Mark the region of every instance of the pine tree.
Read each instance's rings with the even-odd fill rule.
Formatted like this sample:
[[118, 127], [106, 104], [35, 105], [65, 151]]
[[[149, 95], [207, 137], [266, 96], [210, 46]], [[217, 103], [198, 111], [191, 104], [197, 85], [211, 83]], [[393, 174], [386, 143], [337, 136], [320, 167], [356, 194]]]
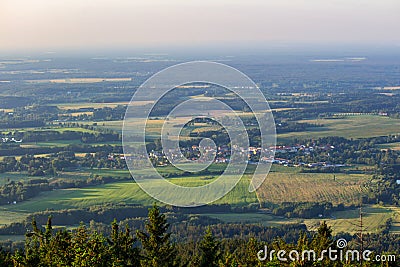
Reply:
[[141, 265], [147, 267], [147, 266], [158, 267], [165, 267], [174, 266], [174, 263], [176, 255], [176, 251], [175, 246], [171, 243], [170, 238], [170, 233], [166, 233], [169, 227], [165, 215], [160, 213], [160, 210], [155, 203], [154, 206], [149, 210], [148, 217], [149, 221], [145, 224], [146, 232], [142, 231], [137, 231], [137, 235], [141, 242], [142, 243], [143, 251], [141, 262]]
[[110, 266], [111, 261], [111, 257], [107, 250], [106, 243], [106, 239], [102, 235], [95, 232], [90, 233], [84, 225], [82, 224], [76, 231], [73, 235], [71, 242], [74, 255], [72, 266], [87, 267], [94, 267], [92, 266], [101, 267], [106, 267]]
[[321, 223], [317, 231], [317, 233], [312, 242], [312, 245], [320, 250], [326, 249], [333, 244], [332, 231], [331, 227], [326, 224], [326, 221], [325, 221]]
[[220, 242], [216, 240], [211, 231], [210, 227], [208, 227], [204, 236], [200, 243], [199, 247], [201, 252], [200, 261], [200, 266], [203, 267], [211, 267], [218, 266], [218, 262], [221, 257], [220, 246]]
[[123, 233], [119, 231], [119, 227], [117, 221], [114, 219], [112, 226], [111, 240], [108, 238], [108, 242], [110, 245], [110, 253], [112, 257], [113, 266], [140, 266], [139, 257], [139, 249], [133, 246], [137, 239], [131, 236], [129, 227], [127, 225], [125, 228], [125, 232]]
[[241, 259], [243, 263], [247, 266], [260, 266], [261, 263], [260, 262], [258, 259], [257, 254], [261, 247], [262, 248], [263, 247], [260, 241], [259, 243], [254, 237], [251, 237], [247, 243], [246, 245], [244, 254], [242, 259]]
[[[317, 231], [317, 233], [312, 240], [310, 248], [314, 250], [316, 253], [317, 257], [320, 257], [322, 250], [326, 250], [333, 245], [334, 241], [333, 243], [332, 231], [331, 227], [327, 225], [325, 221], [320, 224], [320, 225]], [[325, 257], [322, 261], [319, 262], [320, 266], [334, 266], [334, 262], [329, 261], [329, 259]]]
[[[25, 258], [20, 257], [14, 261], [18, 261], [18, 264], [25, 264], [29, 266], [34, 266], [39, 264], [41, 260], [41, 246], [44, 245], [44, 236], [42, 230], [39, 229], [36, 222], [35, 218], [32, 218], [32, 225], [33, 231], [26, 234], [27, 240], [26, 238], [25, 249]], [[49, 217], [50, 223], [51, 225], [51, 220]]]
[[11, 253], [9, 252], [3, 251], [3, 250], [0, 246], [0, 266], [5, 267], [11, 267], [13, 266], [11, 257]]
[[[306, 233], [302, 233], [299, 237], [297, 244], [297, 251], [301, 252], [307, 250], [309, 250], [310, 242], [310, 241]], [[299, 261], [298, 266], [307, 266], [311, 264], [305, 259], [304, 259], [300, 256], [298, 257], [300, 258]]]

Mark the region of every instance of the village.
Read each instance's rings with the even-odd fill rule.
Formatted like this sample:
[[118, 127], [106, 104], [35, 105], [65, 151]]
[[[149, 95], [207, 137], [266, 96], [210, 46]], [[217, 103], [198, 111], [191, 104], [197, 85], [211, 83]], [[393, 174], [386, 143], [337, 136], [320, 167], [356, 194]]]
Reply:
[[[307, 145], [301, 144], [297, 144], [293, 146], [281, 146], [269, 147], [263, 150], [261, 147], [250, 147], [247, 149], [240, 147], [233, 147], [234, 150], [241, 155], [247, 157], [247, 163], [250, 164], [269, 163], [281, 165], [287, 167], [323, 168], [339, 168], [349, 166], [346, 164], [334, 164], [327, 162], [294, 162], [289, 155], [301, 154], [308, 155], [322, 151], [328, 152], [334, 150], [334, 146], [328, 144], [319, 146], [314, 144]], [[216, 164], [230, 163], [231, 149], [229, 146], [208, 147], [201, 147], [195, 145], [184, 148], [176, 149], [170, 149], [167, 151], [151, 151], [149, 154], [150, 159], [158, 166], [163, 166], [168, 164], [170, 159], [176, 161], [188, 159], [194, 161], [200, 160], [203, 158], [209, 159], [213, 155], [215, 165]], [[200, 157], [202, 156], [201, 150], [204, 154], [204, 157]]]

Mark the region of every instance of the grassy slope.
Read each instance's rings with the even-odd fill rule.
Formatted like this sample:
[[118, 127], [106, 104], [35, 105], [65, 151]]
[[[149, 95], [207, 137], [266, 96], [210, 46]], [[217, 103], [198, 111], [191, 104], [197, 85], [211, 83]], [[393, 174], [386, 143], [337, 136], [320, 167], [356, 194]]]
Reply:
[[[363, 208], [363, 231], [372, 233], [376, 233], [380, 231], [385, 224], [388, 219], [393, 217], [398, 216], [398, 213], [392, 211], [390, 207], [372, 206], [367, 206]], [[353, 209], [344, 211], [336, 212], [332, 214], [332, 218], [324, 219], [333, 229], [334, 233], [343, 232], [355, 233], [359, 231], [359, 209]], [[321, 221], [320, 219], [310, 219], [305, 221], [305, 223], [310, 230], [315, 230], [318, 226]]]
[[[127, 181], [85, 188], [71, 189], [65, 189], [42, 193], [38, 196], [27, 201], [19, 203], [15, 205], [3, 206], [2, 209], [6, 211], [26, 213], [49, 209], [81, 208], [106, 203], [133, 203], [147, 205], [154, 203], [154, 200], [141, 190], [136, 183]], [[242, 179], [238, 186], [223, 198], [217, 201], [217, 203], [227, 203], [235, 205], [245, 205], [258, 202], [255, 193], [248, 193], [249, 178]], [[174, 183], [185, 186], [198, 186], [209, 182], [202, 176], [197, 177], [181, 178], [175, 178], [171, 179]]]

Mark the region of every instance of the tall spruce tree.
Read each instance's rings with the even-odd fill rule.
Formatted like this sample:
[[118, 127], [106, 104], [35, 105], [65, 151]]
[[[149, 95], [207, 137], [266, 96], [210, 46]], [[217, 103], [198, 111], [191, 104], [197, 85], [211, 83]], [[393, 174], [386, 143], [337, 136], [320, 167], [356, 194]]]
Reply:
[[220, 247], [220, 243], [213, 235], [211, 231], [210, 227], [208, 227], [204, 236], [200, 243], [199, 247], [201, 252], [200, 261], [200, 267], [212, 267], [216, 266], [216, 267], [220, 264], [218, 263], [221, 256]]
[[111, 239], [108, 239], [109, 248], [112, 258], [113, 266], [140, 266], [139, 257], [139, 248], [133, 246], [136, 242], [136, 238], [132, 237], [128, 225], [125, 226], [125, 233], [119, 231], [119, 226], [115, 218], [112, 224], [112, 228]]
[[174, 244], [171, 243], [170, 238], [170, 233], [166, 233], [169, 227], [165, 215], [160, 213], [160, 210], [155, 203], [154, 206], [149, 209], [148, 218], [149, 221], [145, 224], [146, 231], [137, 231], [137, 236], [140, 240], [142, 244], [143, 250], [141, 262], [141, 265], [146, 267], [150, 266], [155, 267], [167, 267], [175, 265], [176, 251]]

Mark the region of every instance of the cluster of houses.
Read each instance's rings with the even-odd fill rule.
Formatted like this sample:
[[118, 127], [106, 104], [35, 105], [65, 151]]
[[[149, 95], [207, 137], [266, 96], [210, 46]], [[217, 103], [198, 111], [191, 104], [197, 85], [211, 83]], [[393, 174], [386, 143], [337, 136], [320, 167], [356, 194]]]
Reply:
[[[238, 147], [234, 148], [236, 152], [245, 157], [247, 157], [247, 162], [251, 164], [264, 163], [270, 163], [277, 164], [289, 167], [327, 168], [335, 168], [348, 166], [344, 164], [331, 164], [327, 162], [316, 162], [310, 163], [298, 162], [294, 163], [289, 159], [283, 158], [284, 154], [295, 153], [303, 153], [306, 155], [316, 151], [329, 151], [334, 149], [335, 147], [329, 144], [323, 145], [303, 145], [299, 144], [292, 146], [278, 146], [266, 148], [264, 152], [262, 147], [250, 147], [247, 149]], [[178, 160], [185, 157], [197, 161], [201, 154], [198, 146], [194, 145], [189, 147], [179, 149], [170, 149], [167, 151], [153, 151], [149, 153], [149, 157], [158, 161], [161, 165], [167, 162], [167, 158]], [[217, 147], [205, 147], [201, 149], [207, 158], [207, 154], [215, 155], [214, 159], [214, 163], [228, 163], [230, 160], [231, 148], [227, 146], [221, 146]], [[276, 155], [281, 157], [274, 157], [274, 150]]]
[[126, 159], [124, 154], [119, 154], [111, 153], [109, 154], [108, 154], [107, 158], [108, 160], [113, 161], [119, 158], [119, 159], [124, 160]]
[[276, 153], [283, 153], [281, 154], [289, 153], [293, 153], [302, 152], [305, 154], [309, 154], [314, 151], [318, 150], [323, 151], [328, 151], [334, 149], [335, 149], [335, 147], [329, 144], [323, 145], [306, 145], [296, 144], [298, 145], [290, 146], [276, 146], [275, 149]]
[[343, 164], [331, 164], [327, 162], [322, 162], [308, 163], [300, 162], [294, 163], [290, 160], [282, 158], [275, 158], [272, 162], [272, 163], [281, 165], [289, 167], [298, 167], [317, 168], [334, 168], [345, 167], [349, 165]]
[[[302, 153], [308, 155], [315, 151], [329, 151], [335, 149], [335, 147], [329, 144], [323, 145], [314, 145], [316, 144], [308, 145], [304, 145], [299, 144], [292, 146], [276, 146], [275, 149], [276, 155], [282, 156], [280, 157], [276, 157], [272, 159], [272, 163], [290, 167], [296, 167], [319, 168], [336, 168], [348, 166], [345, 164], [333, 164], [326, 162], [311, 162], [313, 163], [298, 162], [294, 163], [292, 160], [282, 157], [283, 156], [290, 153], [293, 154], [298, 153]], [[269, 163], [270, 159], [263, 157], [259, 159], [262, 163], [264, 161]]]
[[168, 158], [179, 161], [179, 159], [187, 158], [191, 160], [198, 160], [202, 152], [205, 158], [210, 158], [210, 156], [214, 158], [214, 163], [228, 163], [230, 159], [231, 152], [229, 146], [220, 146], [216, 148], [209, 146], [204, 147], [200, 150], [199, 146], [194, 145], [192, 146], [183, 148], [175, 149], [169, 149], [165, 151], [151, 151], [148, 156], [152, 159], [157, 159], [161, 163], [167, 160]]

